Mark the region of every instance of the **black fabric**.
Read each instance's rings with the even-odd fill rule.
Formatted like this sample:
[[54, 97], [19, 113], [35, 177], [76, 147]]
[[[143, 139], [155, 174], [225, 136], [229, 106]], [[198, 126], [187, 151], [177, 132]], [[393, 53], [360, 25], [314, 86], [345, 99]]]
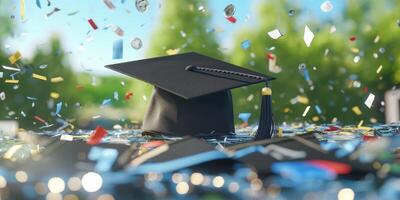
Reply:
[[[126, 75], [133, 77], [151, 84], [157, 87], [184, 98], [189, 99], [222, 91], [235, 88], [258, 83], [274, 79], [274, 78], [228, 63], [206, 56], [192, 52], [190, 53], [181, 54], [170, 56], [160, 57], [122, 63], [107, 65], [106, 67]], [[226, 75], [227, 78], [221, 78], [221, 75], [213, 76], [209, 74], [199, 73], [194, 73], [185, 69], [189, 65], [234, 71], [263, 77], [266, 78], [262, 80], [260, 79], [242, 78], [238, 80], [233, 76]]]
[[156, 87], [153, 93], [149, 107], [144, 119], [142, 130], [148, 133], [160, 133], [178, 136], [189, 135], [194, 135], [203, 133], [224, 134], [231, 132], [234, 132], [234, 125], [233, 110], [231, 94], [229, 90], [188, 100], [185, 99], [163, 90]]

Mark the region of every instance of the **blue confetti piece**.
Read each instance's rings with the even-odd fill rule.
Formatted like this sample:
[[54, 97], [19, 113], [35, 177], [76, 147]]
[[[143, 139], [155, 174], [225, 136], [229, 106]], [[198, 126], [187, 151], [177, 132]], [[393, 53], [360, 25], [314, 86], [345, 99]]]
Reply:
[[60, 102], [56, 104], [56, 110], [55, 114], [58, 115], [60, 112], [62, 108], [62, 104], [64, 103]]
[[40, 0], [36, 0], [36, 3], [37, 7], [41, 9], [41, 5]]
[[96, 171], [101, 172], [105, 172], [110, 171], [118, 156], [118, 151], [114, 149], [110, 148], [92, 147], [88, 155], [88, 158], [93, 161], [96, 161], [95, 168]]
[[251, 46], [251, 42], [248, 40], [244, 40], [241, 44], [242, 49], [248, 50], [247, 49]]
[[247, 123], [249, 118], [251, 117], [251, 113], [239, 113], [238, 118], [239, 116], [239, 120], [240, 118], [243, 122]]
[[320, 105], [315, 105], [315, 109], [318, 114], [322, 114], [322, 111], [320, 107], [318, 106]]
[[206, 33], [211, 33], [215, 32], [215, 29], [213, 28], [207, 28], [206, 31]]
[[111, 58], [116, 59], [122, 59], [123, 55], [123, 40], [121, 39], [117, 39], [119, 40], [114, 41], [113, 46], [113, 57]]
[[102, 103], [102, 107], [103, 106], [107, 105], [111, 103], [111, 99], [104, 99]]

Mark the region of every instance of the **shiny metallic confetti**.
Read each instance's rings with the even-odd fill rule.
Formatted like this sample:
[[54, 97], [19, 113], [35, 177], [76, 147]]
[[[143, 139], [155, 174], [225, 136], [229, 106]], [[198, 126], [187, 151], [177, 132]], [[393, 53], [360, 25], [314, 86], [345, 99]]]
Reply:
[[136, 37], [132, 39], [130, 43], [132, 48], [136, 49], [140, 49], [141, 48], [143, 44], [142, 45], [142, 40], [140, 38]]
[[282, 33], [278, 30], [280, 29], [275, 29], [273, 30], [268, 32], [268, 35], [273, 39], [277, 39], [281, 37], [282, 35]]
[[311, 47], [310, 46], [314, 38], [314, 34], [313, 33], [306, 24], [304, 31], [304, 35], [303, 39], [307, 47]]
[[149, 5], [149, 4], [148, 0], [136, 0], [135, 5], [137, 10], [142, 13], [146, 11]]
[[18, 60], [20, 60], [22, 56], [20, 52], [18, 51], [16, 52], [7, 59], [9, 60], [11, 64], [15, 64]]
[[226, 18], [232, 17], [235, 13], [235, 8], [233, 4], [230, 4], [224, 8], [224, 14]]

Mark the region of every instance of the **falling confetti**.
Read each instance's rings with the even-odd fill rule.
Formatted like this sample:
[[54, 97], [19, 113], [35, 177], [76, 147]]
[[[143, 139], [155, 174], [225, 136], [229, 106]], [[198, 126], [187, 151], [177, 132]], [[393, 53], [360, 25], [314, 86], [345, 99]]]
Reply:
[[102, 106], [105, 106], [110, 104], [111, 103], [111, 99], [104, 99], [102, 103]]
[[123, 55], [123, 40], [121, 39], [117, 39], [119, 40], [114, 41], [113, 46], [113, 54], [112, 58], [115, 59], [122, 59]]
[[233, 16], [235, 12], [235, 8], [233, 4], [230, 4], [224, 8], [224, 14], [226, 18], [233, 17]]
[[53, 83], [58, 83], [63, 81], [65, 80], [61, 77], [54, 77], [53, 79], [52, 77], [50, 81]]
[[238, 118], [242, 120], [244, 123], [248, 123], [249, 118], [251, 117], [251, 113], [239, 113]]
[[125, 95], [125, 100], [129, 100], [133, 95], [133, 93], [131, 92], [126, 92]]
[[352, 107], [352, 111], [357, 115], [361, 115], [362, 113], [361, 109], [357, 106], [353, 106], [355, 107]]
[[34, 78], [39, 79], [37, 80], [47, 81], [47, 77], [37, 74], [33, 73], [32, 76]]
[[115, 8], [115, 7], [111, 0], [103, 0], [103, 2], [110, 10], [114, 10]]
[[303, 38], [305, 43], [307, 47], [310, 47], [312, 40], [313, 42], [314, 35], [312, 31], [311, 31], [307, 25], [306, 24], [304, 31], [304, 38]]
[[290, 16], [294, 16], [295, 14], [295, 10], [291, 9], [293, 10], [289, 10], [288, 15]]
[[92, 20], [94, 19], [88, 19], [88, 22], [90, 25], [94, 30], [98, 29], [98, 28], [94, 21]]
[[52, 11], [46, 14], [47, 17], [49, 17], [55, 13], [60, 11], [60, 9], [55, 7]]
[[136, 37], [132, 39], [130, 43], [132, 48], [136, 49], [140, 49], [141, 48], [143, 44], [142, 45], [142, 40], [140, 38]]
[[367, 98], [364, 103], [369, 109], [370, 109], [372, 105], [375, 98], [375, 95], [371, 93], [370, 92]]
[[279, 73], [283, 70], [282, 69], [280, 66], [276, 65], [277, 59], [275, 55], [271, 53], [269, 53], [267, 54], [268, 62], [268, 70], [273, 73]]
[[281, 37], [282, 35], [282, 33], [277, 29], [275, 29], [269, 32], [268, 33], [269, 36], [273, 39], [277, 39]]
[[148, 0], [136, 0], [135, 5], [137, 10], [142, 13], [146, 11], [149, 5], [149, 4]]
[[41, 9], [41, 4], [40, 0], [36, 0], [36, 3], [37, 7]]
[[376, 72], [378, 75], [381, 71], [383, 67], [381, 64], [376, 71]]
[[252, 43], [248, 40], [245, 40], [241, 42], [241, 48], [247, 50], [249, 47], [250, 49], [251, 44]]
[[63, 103], [61, 102], [60, 102], [56, 104], [56, 110], [55, 114], [58, 115], [59, 115], [59, 114], [61, 111]]
[[22, 22], [25, 18], [25, 0], [20, 0], [20, 16]]
[[103, 128], [101, 126], [97, 126], [93, 133], [90, 136], [87, 141], [87, 145], [88, 144], [92, 145], [99, 144], [103, 138], [107, 135], [107, 131]]
[[22, 56], [20, 52], [18, 51], [16, 52], [7, 59], [9, 60], [11, 64], [15, 64], [18, 60], [20, 60]]
[[4, 101], [6, 97], [6, 96], [5, 92], [1, 92], [0, 95], [0, 100]]
[[320, 7], [320, 9], [324, 12], [329, 12], [333, 9], [333, 5], [330, 1], [326, 1], [322, 3]]
[[304, 118], [306, 116], [309, 111], [309, 110], [311, 106], [307, 106], [302, 115]]

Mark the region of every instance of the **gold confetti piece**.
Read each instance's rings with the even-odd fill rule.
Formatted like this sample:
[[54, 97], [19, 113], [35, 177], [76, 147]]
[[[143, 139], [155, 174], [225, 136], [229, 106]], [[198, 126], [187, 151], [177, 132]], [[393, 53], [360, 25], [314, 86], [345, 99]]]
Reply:
[[358, 106], [354, 106], [352, 109], [353, 112], [357, 115], [361, 115], [362, 113], [362, 112]]
[[19, 80], [14, 80], [8, 79], [4, 81], [6, 82], [4, 83], [18, 84], [19, 82]]
[[278, 137], [282, 137], [283, 135], [283, 130], [280, 126], [278, 129]]
[[288, 107], [284, 108], [283, 112], [286, 113], [287, 113], [291, 111], [290, 108], [286, 108]]
[[20, 0], [20, 16], [22, 22], [25, 18], [25, 0]]
[[316, 122], [319, 121], [319, 117], [318, 116], [314, 116], [312, 119], [312, 121]]
[[358, 123], [357, 128], [359, 128], [363, 125], [364, 121], [362, 120]]
[[32, 77], [40, 80], [47, 81], [47, 77], [37, 74], [33, 73], [32, 76]]
[[56, 83], [64, 81], [65, 80], [61, 77], [53, 77], [55, 78], [51, 78], [51, 82], [54, 83]]
[[20, 52], [18, 51], [16, 52], [8, 58], [11, 64], [15, 64], [18, 60], [20, 60], [22, 56]]
[[376, 72], [378, 75], [381, 71], [383, 67], [384, 66], [380, 65], [377, 70]]
[[309, 103], [309, 99], [305, 96], [297, 96], [297, 101], [300, 103], [305, 104], [305, 105]]
[[351, 51], [354, 53], [359, 53], [359, 49], [354, 47], [351, 47]]
[[60, 94], [55, 92], [51, 92], [50, 95], [52, 98], [56, 99], [60, 97]]
[[167, 55], [175, 55], [179, 53], [180, 49], [181, 48], [178, 48], [174, 49], [169, 49], [166, 51]]

